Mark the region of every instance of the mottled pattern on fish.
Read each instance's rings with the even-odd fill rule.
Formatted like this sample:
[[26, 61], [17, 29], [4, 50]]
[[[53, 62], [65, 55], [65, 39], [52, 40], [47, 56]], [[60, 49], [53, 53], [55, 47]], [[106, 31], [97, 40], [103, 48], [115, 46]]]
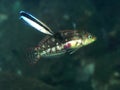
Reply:
[[47, 57], [58, 56], [66, 53], [70, 51], [74, 51], [74, 50], [79, 48], [92, 42], [93, 41], [89, 40], [91, 41], [86, 43], [84, 42], [90, 38], [91, 39], [93, 38], [91, 34], [86, 32], [83, 32], [75, 30], [63, 30], [65, 31], [61, 31], [59, 32], [63, 38], [63, 41], [62, 41], [57, 38], [57, 39], [53, 36], [47, 36], [42, 40], [40, 42], [37, 47], [36, 47], [32, 49], [30, 54], [29, 55], [29, 60], [30, 58], [32, 62], [36, 62], [37, 61], [41, 58], [43, 57]]
[[71, 54], [73, 53], [81, 47], [85, 46], [95, 41], [96, 38], [89, 33], [88, 33], [84, 31], [70, 30], [66, 30], [57, 32], [53, 32], [48, 26], [29, 13], [28, 13], [24, 11], [20, 11], [20, 19], [22, 20], [30, 26], [41, 32], [41, 33], [49, 35], [50, 36], [47, 36], [41, 40], [41, 41], [38, 45], [38, 46], [31, 49], [28, 54], [29, 60], [30, 60], [34, 63], [40, 59], [40, 58], [45, 57], [59, 56], [66, 53]]

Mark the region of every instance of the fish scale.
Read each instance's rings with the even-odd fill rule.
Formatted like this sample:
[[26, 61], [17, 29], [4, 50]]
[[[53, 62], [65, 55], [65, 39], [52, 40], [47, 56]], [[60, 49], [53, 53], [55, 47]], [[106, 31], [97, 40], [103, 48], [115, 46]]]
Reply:
[[30, 26], [34, 28], [44, 34], [46, 34], [48, 35], [44, 37], [39, 43], [36, 47], [34, 47], [28, 51], [28, 56], [29, 60], [33, 63], [35, 63], [42, 58], [50, 57], [54, 57], [62, 55], [66, 53], [71, 54], [72, 54], [77, 50], [82, 47], [87, 45], [95, 41], [96, 39], [96, 37], [89, 33], [84, 31], [76, 30], [65, 30], [54, 32], [46, 25], [41, 21], [37, 19], [37, 18], [30, 14], [24, 11], [20, 11], [20, 19], [21, 19]]
[[[61, 42], [57, 39], [52, 36], [47, 36], [41, 40], [37, 47], [36, 46], [33, 50], [32, 48], [32, 53], [29, 54], [31, 58], [32, 62], [38, 62], [36, 61], [40, 60], [40, 58], [53, 57], [62, 55], [66, 53], [70, 53], [70, 52], [80, 48], [88, 44], [83, 44], [85, 43], [84, 42], [88, 37], [88, 36], [92, 34], [87, 33], [80, 31], [82, 32], [75, 30], [63, 30], [65, 31], [60, 31], [61, 35], [62, 34], [65, 40], [64, 41], [64, 42]], [[66, 44], [67, 45], [70, 44], [70, 47], [65, 48]], [[87, 43], [89, 44], [90, 43], [92, 42]], [[66, 40], [67, 38], [67, 41], [65, 41]], [[54, 51], [53, 49], [54, 47]]]

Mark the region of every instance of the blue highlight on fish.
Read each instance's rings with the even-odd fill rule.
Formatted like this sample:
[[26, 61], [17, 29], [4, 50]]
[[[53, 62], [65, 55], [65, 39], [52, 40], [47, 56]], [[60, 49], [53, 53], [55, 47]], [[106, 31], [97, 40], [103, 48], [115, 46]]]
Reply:
[[36, 18], [32, 15], [24, 11], [20, 11], [20, 19], [21, 19], [26, 23], [37, 30], [45, 34], [52, 35], [53, 35], [53, 34], [52, 30], [48, 27], [46, 26], [48, 25], [46, 25], [41, 21]]
[[84, 46], [88, 45], [96, 40], [96, 37], [90, 33], [84, 31], [78, 30], [65, 30], [54, 32], [46, 25], [41, 21], [36, 18], [32, 15], [24, 11], [20, 11], [20, 19], [21, 19], [29, 25], [39, 31], [47, 35], [40, 41], [40, 43], [35, 47], [31, 48], [28, 52], [28, 59], [33, 63], [35, 63], [42, 58], [50, 57], [54, 57], [62, 55], [65, 55], [66, 53], [71, 54], [75, 53], [78, 49]]

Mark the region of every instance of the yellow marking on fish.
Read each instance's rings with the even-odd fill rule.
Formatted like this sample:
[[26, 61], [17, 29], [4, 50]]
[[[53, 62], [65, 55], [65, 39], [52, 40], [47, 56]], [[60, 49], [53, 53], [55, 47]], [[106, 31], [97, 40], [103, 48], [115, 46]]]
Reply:
[[[82, 43], [82, 40], [80, 39], [78, 40], [72, 40], [66, 43], [65, 45], [67, 45], [69, 43], [71, 44], [71, 48], [70, 46], [71, 49], [78, 48], [79, 48], [81, 43]], [[75, 44], [78, 43], [77, 45]]]

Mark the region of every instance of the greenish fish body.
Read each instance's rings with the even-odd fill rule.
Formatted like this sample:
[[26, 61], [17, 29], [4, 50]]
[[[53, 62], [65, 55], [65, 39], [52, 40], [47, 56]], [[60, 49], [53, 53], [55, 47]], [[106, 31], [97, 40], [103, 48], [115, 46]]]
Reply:
[[33, 61], [34, 60], [35, 62], [39, 60], [40, 58], [53, 57], [64, 55], [66, 53], [71, 54], [73, 53], [80, 48], [89, 44], [95, 41], [97, 39], [94, 36], [89, 33], [85, 32], [83, 32], [76, 30], [63, 30], [65, 31], [61, 31], [59, 32], [63, 38], [63, 41], [61, 41], [58, 39], [57, 39], [53, 36], [47, 36], [41, 40], [37, 47], [35, 47], [32, 49], [31, 50], [32, 53], [29, 54], [29, 58]]
[[66, 53], [71, 54], [73, 53], [80, 48], [89, 44], [95, 41], [97, 39], [94, 36], [89, 33], [84, 31], [74, 30], [66, 30], [55, 32], [54, 32], [46, 25], [41, 21], [36, 18], [32, 15], [24, 11], [20, 11], [20, 19], [21, 19], [26, 23], [37, 30], [45, 34], [47, 34], [47, 36], [42, 39], [38, 45], [30, 50], [28, 56], [30, 60], [34, 63], [41, 59], [42, 58], [50, 57], [54, 57], [58, 56], [63, 55]]

